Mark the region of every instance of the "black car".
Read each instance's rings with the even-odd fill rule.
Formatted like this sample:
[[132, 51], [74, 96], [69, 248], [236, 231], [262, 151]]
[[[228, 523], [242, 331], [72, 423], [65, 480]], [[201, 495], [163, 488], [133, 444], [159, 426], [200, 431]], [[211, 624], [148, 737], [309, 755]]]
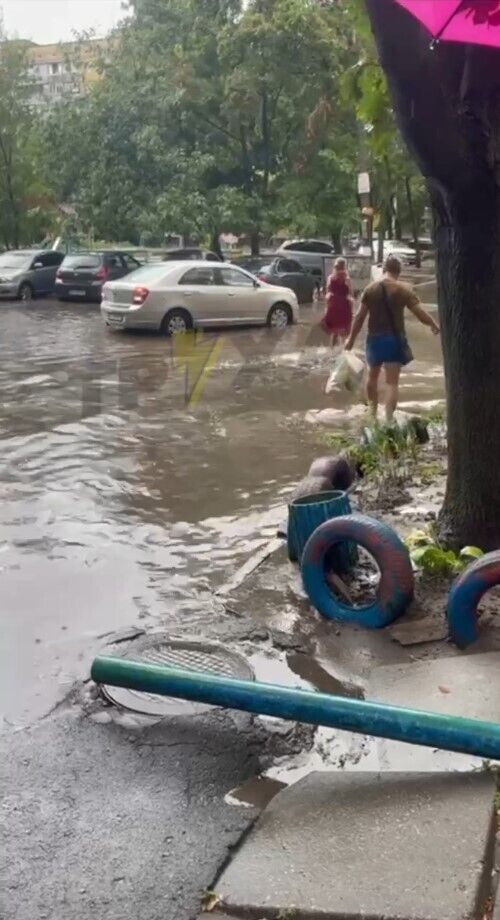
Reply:
[[81, 301], [90, 300], [100, 303], [102, 288], [105, 282], [119, 279], [140, 267], [141, 263], [126, 252], [116, 251], [97, 251], [95, 252], [80, 252], [68, 254], [65, 258], [56, 274], [55, 285], [55, 292], [59, 300], [77, 300]]
[[257, 256], [250, 256], [250, 255], [238, 257], [231, 260], [231, 263], [255, 275], [263, 268], [269, 266], [270, 261], [273, 257], [272, 253], [267, 255]]
[[308, 272], [295, 260], [281, 257], [277, 257], [270, 263], [259, 268], [254, 271], [255, 275], [262, 281], [271, 284], [290, 288], [294, 291], [300, 304], [311, 303], [318, 285], [313, 276]]

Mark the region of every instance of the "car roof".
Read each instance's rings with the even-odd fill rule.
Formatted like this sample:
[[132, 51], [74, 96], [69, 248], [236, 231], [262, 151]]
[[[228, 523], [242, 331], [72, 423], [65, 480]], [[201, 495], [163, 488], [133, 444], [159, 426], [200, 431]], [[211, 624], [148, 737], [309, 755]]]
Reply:
[[[179, 267], [183, 265], [190, 268], [201, 267], [224, 268], [222, 267], [237, 268], [243, 271], [245, 270], [240, 267], [232, 264], [233, 263], [201, 259], [180, 259], [177, 261], [168, 261], [164, 264], [170, 268], [175, 265]], [[154, 263], [158, 265], [163, 263]]]
[[288, 246], [300, 243], [320, 243], [326, 245], [333, 246], [330, 242], [313, 238], [294, 238], [296, 239], [287, 240], [281, 245]]
[[32, 249], [17, 249], [15, 250], [6, 250], [1, 254], [6, 255], [15, 255], [32, 256], [42, 252], [44, 252], [48, 250]]
[[74, 257], [92, 255], [97, 255], [101, 256], [106, 255], [122, 255], [124, 254], [131, 255], [130, 251], [125, 250], [107, 249], [101, 249], [97, 250], [77, 250], [64, 254], [69, 257]]

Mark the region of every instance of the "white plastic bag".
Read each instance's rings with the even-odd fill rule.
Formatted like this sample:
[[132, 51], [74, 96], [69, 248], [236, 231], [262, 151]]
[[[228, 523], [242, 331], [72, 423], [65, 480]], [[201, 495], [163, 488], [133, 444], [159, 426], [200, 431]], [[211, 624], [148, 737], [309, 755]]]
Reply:
[[350, 392], [356, 392], [360, 387], [362, 383], [365, 369], [365, 365], [362, 359], [351, 352], [344, 351], [335, 358], [332, 369], [325, 388], [325, 393], [328, 394], [335, 390], [344, 390]]

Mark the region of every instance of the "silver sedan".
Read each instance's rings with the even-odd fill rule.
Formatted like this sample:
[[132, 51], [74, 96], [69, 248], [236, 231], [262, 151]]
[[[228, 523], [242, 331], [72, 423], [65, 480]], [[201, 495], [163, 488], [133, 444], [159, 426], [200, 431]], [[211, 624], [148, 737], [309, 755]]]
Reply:
[[297, 321], [299, 309], [296, 294], [288, 288], [266, 284], [247, 272], [233, 266], [204, 261], [188, 261], [150, 264], [116, 281], [106, 283], [103, 287], [101, 313], [107, 325], [116, 329], [135, 328], [157, 330], [167, 335], [188, 331], [192, 328], [242, 324], [268, 325], [281, 328]]

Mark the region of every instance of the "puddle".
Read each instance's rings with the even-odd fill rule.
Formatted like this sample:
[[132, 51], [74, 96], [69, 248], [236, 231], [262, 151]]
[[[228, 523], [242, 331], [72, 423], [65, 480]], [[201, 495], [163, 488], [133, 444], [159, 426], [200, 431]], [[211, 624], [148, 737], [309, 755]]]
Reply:
[[233, 805], [247, 807], [256, 807], [263, 810], [269, 803], [282, 789], [286, 788], [287, 783], [265, 776], [257, 776], [247, 781], [240, 786], [230, 791], [225, 797], [226, 803]]
[[332, 675], [314, 658], [302, 653], [292, 653], [287, 656], [287, 664], [292, 671], [310, 684], [319, 691], [323, 693], [359, 699], [364, 699], [364, 694], [361, 688], [351, 684], [343, 682]]
[[[309, 410], [328, 410], [338, 426], [357, 427], [365, 409], [343, 397], [323, 394], [332, 356], [318, 325], [324, 306], [302, 309], [303, 322], [282, 334], [267, 330], [224, 330], [220, 360], [195, 398], [204, 341], [195, 337], [181, 360], [161, 336], [104, 335], [99, 312], [47, 301], [40, 306], [5, 305], [2, 309], [3, 359], [1, 368], [2, 492], [1, 522], [4, 653], [0, 662], [0, 691], [8, 720], [24, 725], [52, 710], [73, 683], [86, 675], [99, 643], [92, 637], [133, 624], [148, 632], [155, 628], [194, 635], [223, 634], [227, 619], [221, 603], [214, 607], [214, 595], [277, 534], [289, 493], [324, 447], [318, 446], [319, 428], [303, 422]], [[302, 594], [298, 573], [267, 559], [238, 590], [240, 611], [258, 625], [307, 638], [320, 628]], [[416, 359], [403, 378], [402, 399], [422, 406], [443, 397], [440, 341], [409, 321]], [[298, 664], [295, 672], [283, 656], [278, 664], [263, 664], [261, 679], [290, 686], [325, 687], [325, 677]]]

